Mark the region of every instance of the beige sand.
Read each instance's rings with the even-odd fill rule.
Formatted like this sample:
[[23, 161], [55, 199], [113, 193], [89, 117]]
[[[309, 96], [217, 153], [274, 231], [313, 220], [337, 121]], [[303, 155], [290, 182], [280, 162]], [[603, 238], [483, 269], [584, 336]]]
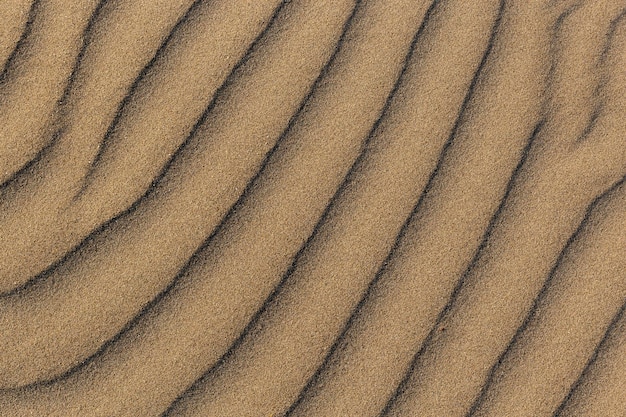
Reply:
[[0, 97], [0, 348], [0, 416], [219, 416], [427, 416], [438, 417], [503, 416], [626, 416], [626, 185], [626, 71], [626, 2], [621, 0], [63, 0], [9, 1], [0, 4]]

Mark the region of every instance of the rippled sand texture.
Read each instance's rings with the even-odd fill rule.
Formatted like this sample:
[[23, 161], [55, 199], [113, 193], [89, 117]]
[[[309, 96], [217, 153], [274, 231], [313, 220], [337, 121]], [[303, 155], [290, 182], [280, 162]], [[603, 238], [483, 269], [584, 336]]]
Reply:
[[626, 417], [626, 0], [5, 0], [0, 3], [0, 354], [0, 417], [117, 417], [286, 417]]

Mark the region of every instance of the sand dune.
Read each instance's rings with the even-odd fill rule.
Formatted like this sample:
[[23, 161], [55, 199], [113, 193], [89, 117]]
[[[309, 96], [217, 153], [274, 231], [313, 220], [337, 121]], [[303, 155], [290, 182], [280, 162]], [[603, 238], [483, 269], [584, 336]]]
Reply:
[[0, 416], [338, 416], [626, 416], [625, 260], [626, 146], [623, 138], [626, 103], [626, 1], [418, 0], [104, 0], [100, 1], [14, 0], [0, 6], [0, 98], [0, 377]]

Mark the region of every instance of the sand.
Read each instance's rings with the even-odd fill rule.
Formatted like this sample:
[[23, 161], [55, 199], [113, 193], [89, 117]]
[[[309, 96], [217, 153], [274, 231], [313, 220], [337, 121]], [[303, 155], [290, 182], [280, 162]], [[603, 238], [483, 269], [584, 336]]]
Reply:
[[611, 0], [33, 0], [0, 3], [0, 254], [0, 417], [299, 416], [331, 417], [626, 416], [626, 142], [626, 2]]

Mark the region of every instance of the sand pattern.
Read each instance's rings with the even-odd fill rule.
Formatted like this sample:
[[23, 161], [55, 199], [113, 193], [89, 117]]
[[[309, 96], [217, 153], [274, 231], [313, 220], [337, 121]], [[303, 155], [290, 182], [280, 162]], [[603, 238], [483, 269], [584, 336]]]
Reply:
[[0, 310], [0, 417], [231, 417], [502, 417], [626, 417], [626, 44], [626, 0], [6, 0], [0, 3]]

